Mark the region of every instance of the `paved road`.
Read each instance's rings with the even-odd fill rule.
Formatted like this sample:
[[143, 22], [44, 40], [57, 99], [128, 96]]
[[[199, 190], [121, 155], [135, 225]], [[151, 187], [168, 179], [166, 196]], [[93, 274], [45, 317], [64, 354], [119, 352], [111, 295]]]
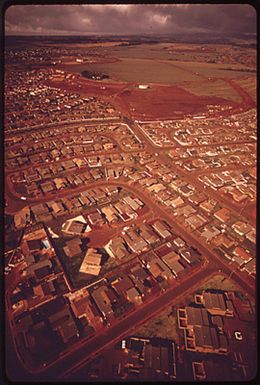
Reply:
[[[176, 166], [173, 161], [170, 160], [163, 150], [158, 148], [147, 136], [143, 131], [142, 128], [131, 119], [125, 117], [124, 120], [129, 126], [137, 137], [141, 138], [143, 142], [148, 150], [153, 153], [156, 151], [158, 153], [157, 160], [163, 164], [167, 164], [171, 168], [174, 163], [173, 171], [176, 172], [185, 179], [191, 181], [192, 183], [199, 191], [207, 193], [208, 196], [214, 199], [219, 200], [219, 193], [210, 188], [206, 186], [196, 178], [188, 172], [181, 168]], [[10, 179], [9, 175], [6, 175], [6, 195], [10, 197], [14, 201], [12, 207], [15, 210], [10, 211], [10, 208], [7, 208], [6, 211], [12, 213], [17, 209], [25, 206], [27, 204], [25, 202], [21, 202], [20, 198], [20, 194], [17, 193]], [[67, 189], [54, 195], [50, 196], [41, 197], [32, 199], [28, 198], [26, 202], [36, 202], [41, 203], [53, 198], [65, 196], [69, 195], [70, 191]], [[225, 205], [229, 209], [236, 214], [240, 211], [240, 207], [235, 204], [228, 198], [222, 195], [221, 198]], [[247, 213], [244, 213], [244, 217], [253, 225], [255, 225], [255, 218]], [[64, 159], [61, 159], [60, 162], [64, 162]], [[232, 168], [230, 165], [228, 168]], [[73, 191], [79, 191], [74, 189]], [[84, 171], [82, 168], [82, 172]]]
[[25, 382], [31, 380], [31, 376], [22, 365], [17, 356], [14, 352], [16, 352], [16, 349], [14, 345], [10, 328], [9, 323], [10, 322], [6, 322], [4, 330], [5, 339], [4, 348], [5, 360], [2, 360], [3, 368], [3, 373], [6, 378], [10, 381], [21, 381]]
[[[204, 280], [216, 271], [215, 267], [206, 266], [195, 274], [186, 278], [186, 280], [179, 285], [171, 287], [168, 291], [146, 304], [138, 310], [130, 314], [124, 319], [120, 321], [116, 324], [88, 341], [84, 342], [76, 351], [68, 356], [63, 357], [63, 361], [57, 362], [44, 373], [41, 374], [41, 378], [50, 380], [66, 377], [72, 372], [77, 370], [84, 364], [92, 359], [100, 351], [105, 347], [115, 343], [119, 339], [133, 331], [131, 326], [134, 325], [134, 327], [155, 315], [167, 306], [176, 304], [185, 294], [196, 289], [199, 282]], [[64, 368], [66, 368], [65, 373]]]
[[[176, 284], [163, 294], [153, 299], [142, 307], [134, 312], [127, 315], [125, 319], [121, 320], [116, 324], [107, 329], [87, 341], [83, 341], [81, 345], [74, 348], [75, 350], [68, 355], [57, 361], [50, 367], [40, 374], [41, 380], [56, 380], [58, 377], [71, 376], [73, 372], [77, 371], [103, 349], [113, 344], [119, 339], [134, 332], [130, 325], [134, 325], [134, 327], [150, 318], [154, 316], [167, 306], [176, 304], [184, 296], [198, 288], [199, 283], [215, 273], [219, 274], [218, 269], [213, 260], [208, 264], [195, 273], [186, 277], [179, 285]], [[252, 294], [252, 290], [248, 288], [238, 274], [233, 273], [232, 279], [233, 279]], [[220, 263], [222, 272], [227, 276], [231, 273], [230, 268]], [[39, 374], [32, 374], [29, 379], [36, 380]], [[67, 370], [64, 372], [64, 367]]]
[[[48, 368], [44, 374], [41, 374], [41, 378], [51, 380], [56, 378], [58, 374], [64, 372], [64, 367], [68, 368], [72, 368], [82, 361], [85, 362], [87, 356], [89, 361], [95, 352], [103, 349], [108, 344], [112, 344], [123, 335], [130, 334], [129, 325], [136, 325], [144, 320], [147, 315], [150, 317], [154, 315], [164, 307], [173, 301], [177, 300], [176, 297], [180, 294], [192, 289], [198, 287], [198, 281], [207, 278], [210, 273], [217, 272], [220, 268], [227, 276], [232, 273], [232, 279], [238, 283], [245, 290], [252, 295], [254, 295], [254, 282], [249, 282], [249, 278], [239, 273], [233, 271], [228, 264], [220, 256], [219, 258], [183, 228], [175, 222], [174, 218], [151, 199], [145, 191], [141, 191], [132, 185], [122, 182], [115, 181], [108, 184], [124, 187], [138, 196], [160, 217], [164, 218], [172, 225], [173, 229], [192, 245], [198, 249], [211, 263], [200, 271], [188, 277], [185, 282], [181, 282], [178, 287], [174, 287], [136, 312], [128, 316], [122, 321], [106, 330], [87, 342], [84, 342], [80, 348], [68, 356], [64, 356], [62, 360], [56, 362], [52, 367]], [[107, 181], [95, 183], [95, 185], [108, 185]], [[33, 379], [37, 379], [37, 375], [32, 375]]]
[[[222, 258], [218, 257], [208, 248], [203, 245], [183, 228], [175, 222], [174, 218], [157, 204], [150, 199], [146, 193], [135, 187], [122, 182], [111, 182], [103, 181], [92, 185], [115, 185], [124, 187], [133, 192], [138, 196], [161, 217], [165, 218], [172, 226], [189, 244], [193, 245], [205, 255], [211, 261], [199, 271], [189, 276], [178, 285], [174, 286], [158, 297], [154, 298], [148, 303], [136, 311], [130, 314], [124, 319], [87, 341], [83, 341], [80, 347], [74, 348], [75, 350], [68, 355], [57, 361], [43, 373], [40, 374], [41, 380], [52, 380], [52, 381], [70, 376], [74, 371], [78, 371], [80, 367], [93, 358], [95, 354], [102, 350], [106, 346], [113, 344], [120, 338], [132, 332], [132, 328], [128, 325], [137, 325], [157, 314], [165, 307], [178, 302], [180, 297], [194, 290], [198, 287], [198, 283], [220, 269], [228, 276], [232, 273], [232, 279], [250, 294], [254, 295], [255, 290], [253, 281], [246, 277], [240, 272], [233, 271], [228, 264]], [[129, 121], [130, 126], [137, 135], [142, 138], [148, 149], [153, 152], [159, 149], [151, 143], [136, 124], [132, 121]], [[203, 185], [198, 181], [194, 180], [185, 172], [178, 169], [178, 172], [185, 178], [189, 178], [200, 191], [203, 191]], [[169, 165], [169, 159], [159, 150], [158, 161]], [[244, 94], [242, 106], [245, 107], [250, 104], [250, 99], [246, 100], [248, 95]], [[217, 193], [207, 188], [208, 195], [213, 197], [218, 200]], [[32, 374], [29, 379], [36, 381], [39, 379], [39, 374]], [[72, 191], [73, 192], [84, 190], [86, 186]], [[231, 206], [227, 201], [227, 206], [234, 210]], [[21, 367], [21, 376], [25, 375]], [[8, 340], [8, 347], [12, 344]], [[238, 85], [235, 89], [239, 92]], [[235, 83], [230, 82], [233, 87]], [[9, 359], [9, 370], [11, 368]], [[47, 196], [43, 201], [48, 200]]]
[[[188, 243], [198, 249], [203, 255], [205, 257], [215, 262], [216, 266], [225, 267], [231, 273], [230, 266], [229, 268], [228, 262], [224, 261], [222, 257], [218, 257], [215, 253], [212, 252], [210, 248], [205, 246], [194, 236], [190, 233], [183, 227], [178, 224], [173, 216], [152, 200], [148, 193], [144, 190], [140, 191], [140, 189], [133, 185], [129, 185], [127, 182], [119, 181], [106, 181], [96, 182], [88, 187], [97, 187], [107, 185], [113, 185], [122, 187], [131, 192], [135, 195], [139, 197], [149, 208], [153, 210], [158, 217], [166, 219], [168, 223], [172, 226], [173, 230], [186, 240]], [[247, 287], [247, 290], [251, 290], [252, 294], [252, 285], [249, 284], [250, 278], [242, 273], [240, 273], [240, 276], [243, 281], [244, 288]], [[83, 186], [73, 190], [75, 192], [73, 193], [85, 190], [87, 186]], [[39, 203], [50, 199], [46, 196], [45, 198], [39, 199]], [[59, 196], [60, 198], [62, 194], [60, 192]], [[65, 192], [64, 195], [68, 195]]]
[[[136, 134], [138, 136], [142, 139], [149, 151], [153, 153], [156, 152], [158, 153], [157, 159], [158, 163], [165, 164], [176, 172], [181, 176], [187, 181], [192, 183], [197, 190], [202, 193], [206, 193], [209, 197], [219, 202], [220, 196], [219, 191], [215, 191], [211, 188], [206, 186], [196, 178], [194, 178], [192, 174], [179, 167], [175, 164], [174, 160], [170, 160], [168, 156], [162, 151], [158, 151], [158, 147], [146, 136], [140, 126], [129, 119], [126, 119], [127, 122], [132, 129]], [[228, 198], [222, 195], [221, 194], [221, 199], [227, 208], [233, 212], [237, 215], [241, 207], [238, 210], [238, 206], [235, 204]], [[255, 225], [255, 220], [251, 215], [244, 214], [244, 217], [253, 225]], [[218, 169], [222, 171], [222, 168]]]
[[118, 117], [112, 117], [110, 118], [105, 118], [101, 119], [97, 118], [70, 120], [53, 122], [45, 124], [27, 127], [16, 129], [9, 130], [5, 130], [5, 137], [13, 136], [15, 134], [21, 134], [26, 132], [31, 131], [35, 132], [37, 130], [41, 130], [47, 128], [55, 128], [58, 126], [72, 126], [82, 124], [86, 125], [101, 124], [108, 124], [120, 122], [122, 120]]

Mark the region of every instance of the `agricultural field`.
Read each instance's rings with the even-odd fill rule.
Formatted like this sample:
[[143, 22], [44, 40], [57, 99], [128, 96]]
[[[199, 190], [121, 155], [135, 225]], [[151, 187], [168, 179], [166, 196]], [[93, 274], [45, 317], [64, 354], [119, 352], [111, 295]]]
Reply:
[[[179, 86], [190, 92], [195, 96], [214, 97], [218, 97], [232, 102], [241, 103], [241, 96], [227, 83], [230, 79], [234, 80], [246, 90], [255, 101], [256, 95], [254, 77], [254, 66], [248, 66], [246, 61], [240, 58], [242, 52], [252, 56], [252, 49], [235, 47], [233, 50], [229, 46], [213, 45], [195, 45], [181, 44], [172, 44], [160, 43], [158, 44], [120, 45], [118, 43], [113, 45], [99, 46], [99, 53], [103, 53], [102, 58], [93, 57], [93, 61], [97, 60], [98, 62], [79, 64], [74, 63], [60, 65], [66, 70], [79, 73], [84, 71], [97, 72], [107, 75], [109, 79], [105, 81], [110, 84], [119, 82], [136, 84], [141, 83], [157, 84], [173, 86]], [[208, 56], [213, 53], [219, 55], [214, 63], [208, 63]], [[88, 48], [86, 44], [86, 54], [88, 54]], [[224, 60], [220, 62], [220, 58]]]
[[185, 71], [180, 68], [172, 68], [170, 62], [163, 62], [153, 59], [126, 58], [110, 63], [104, 63], [79, 65], [65, 66], [72, 71], [80, 72], [85, 71], [94, 71], [101, 72], [109, 76], [109, 80], [112, 81], [148, 83], [180, 84], [179, 83], [185, 80], [190, 81], [196, 80], [196, 75]]
[[80, 73], [84, 71], [98, 71], [108, 75], [111, 81], [134, 82], [139, 82], [160, 83], [180, 85], [184, 82], [189, 82], [191, 81], [201, 83], [201, 77], [206, 78], [232, 78], [239, 79], [252, 74], [252, 69], [239, 65], [225, 65], [194, 62], [185, 62], [170, 60], [164, 60], [159, 57], [157, 52], [157, 57], [153, 58], [119, 58], [113, 62], [78, 64], [65, 65], [64, 68], [71, 71]]
[[[228, 84], [222, 79], [214, 79], [214, 81], [206, 80], [206, 79], [199, 82], [198, 81], [194, 82], [186, 82], [182, 84], [182, 88], [196, 95], [201, 96], [217, 96], [237, 103], [241, 102], [241, 98], [239, 94]], [[240, 85], [243, 87], [243, 84]]]
[[109, 55], [116, 57], [120, 59], [123, 58], [137, 59], [164, 60], [171, 59], [171, 54], [164, 49], [168, 45], [161, 43], [163, 44], [145, 44], [125, 46], [120, 46], [114, 47], [109, 50]]
[[237, 80], [237, 82], [244, 90], [248, 92], [251, 97], [256, 101], [257, 94], [256, 85], [256, 77], [254, 76], [247, 76], [249, 77], [242, 78]]
[[254, 69], [253, 69], [241, 64], [231, 64], [209, 63], [197, 62], [177, 61], [171, 60], [173, 61], [168, 61], [171, 65], [180, 67], [185, 71], [191, 71], [197, 75], [198, 77], [203, 76], [201, 77], [220, 78], [229, 78], [233, 79], [240, 78], [247, 76], [254, 73]]

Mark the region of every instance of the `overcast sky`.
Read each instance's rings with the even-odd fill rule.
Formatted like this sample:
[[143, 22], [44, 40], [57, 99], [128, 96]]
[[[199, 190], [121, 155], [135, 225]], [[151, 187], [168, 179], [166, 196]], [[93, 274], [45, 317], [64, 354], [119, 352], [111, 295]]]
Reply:
[[209, 4], [199, 5], [192, 4], [178, 5], [158, 5], [154, 4], [140, 5], [135, 4], [127, 5], [106, 5], [14, 5], [8, 8], [5, 15], [5, 33], [17, 35], [43, 35], [86, 34], [123, 34], [158, 33], [207, 32], [211, 33], [215, 32], [232, 33], [236, 32], [251, 33], [256, 33], [256, 14], [254, 8], [246, 4]]

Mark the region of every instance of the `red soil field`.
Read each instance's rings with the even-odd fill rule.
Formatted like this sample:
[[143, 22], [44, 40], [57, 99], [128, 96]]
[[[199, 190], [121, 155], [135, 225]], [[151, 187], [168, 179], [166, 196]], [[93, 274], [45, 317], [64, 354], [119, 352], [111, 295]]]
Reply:
[[117, 229], [113, 228], [109, 229], [108, 227], [104, 226], [103, 225], [102, 229], [92, 230], [88, 235], [89, 240], [90, 238], [89, 247], [97, 248], [101, 248], [105, 246], [117, 233]]
[[239, 112], [254, 107], [255, 103], [249, 95], [237, 84], [229, 79], [228, 83], [240, 94], [242, 100], [239, 104], [219, 97], [209, 96], [198, 96], [178, 86], [172, 85], [168, 85], [150, 84], [150, 88], [145, 90], [138, 89], [138, 84], [119, 82], [115, 83], [103, 81], [99, 82], [82, 78], [76, 80], [66, 79], [61, 82], [54, 81], [50, 81], [46, 84], [73, 92], [77, 92], [85, 96], [94, 96], [111, 101], [122, 113], [136, 119], [141, 119], [145, 120], [154, 119], [162, 119], [181, 118], [188, 115], [198, 115], [202, 113], [206, 113], [208, 109], [207, 105], [218, 105], [223, 107], [223, 111], [214, 114], [228, 115]]
[[198, 96], [193, 94], [177, 86], [152, 85], [150, 89], [146, 90], [140, 90], [136, 88], [129, 89], [128, 91], [124, 91], [117, 97], [121, 99], [121, 104], [128, 105], [131, 110], [131, 115], [135, 118], [139, 119], [144, 118], [148, 119], [169, 118], [179, 118], [185, 115], [194, 114], [199, 114], [207, 111], [207, 105], [220, 105], [226, 108], [229, 106], [233, 107], [236, 104], [221, 98], [216, 97]]
[[60, 88], [72, 92], [77, 92], [83, 95], [90, 96], [105, 97], [109, 97], [114, 95], [120, 92], [125, 88], [126, 84], [124, 83], [112, 83], [101, 81], [103, 82], [96, 82], [98, 81], [84, 79], [84, 77], [74, 80], [69, 79], [65, 79], [61, 81], [57, 81], [51, 80], [46, 83], [47, 85]]

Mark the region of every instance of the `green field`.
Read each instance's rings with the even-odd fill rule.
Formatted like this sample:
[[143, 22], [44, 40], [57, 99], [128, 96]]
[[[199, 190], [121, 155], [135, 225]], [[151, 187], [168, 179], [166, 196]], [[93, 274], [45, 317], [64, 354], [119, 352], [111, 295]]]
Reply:
[[237, 82], [240, 86], [246, 90], [253, 99], [254, 100], [256, 101], [257, 96], [256, 87], [256, 77], [254, 76], [252, 76], [245, 79], [239, 79]]
[[[112, 82], [116, 81], [140, 83], [157, 83], [173, 85], [179, 85], [192, 92], [198, 95], [213, 96], [221, 97], [236, 102], [240, 101], [239, 95], [220, 78], [233, 79], [240, 81], [247, 77], [254, 80], [256, 77], [254, 73], [247, 71], [247, 67], [241, 64], [225, 64], [209, 63], [198, 61], [189, 61], [173, 60], [173, 58], [181, 60], [182, 54], [177, 51], [174, 55], [167, 52], [164, 48], [165, 44], [143, 44], [135, 46], [116, 46], [106, 47], [105, 51], [108, 56], [119, 59], [119, 61], [104, 63], [71, 64], [65, 66], [67, 70], [80, 73], [83, 71], [95, 71], [107, 74]], [[250, 94], [255, 98], [255, 90], [254, 85], [246, 84], [249, 89]], [[219, 78], [213, 82], [211, 78]]]
[[172, 63], [180, 66], [184, 69], [189, 70], [196, 72], [200, 75], [207, 77], [216, 78], [227, 78], [233, 79], [242, 78], [246, 76], [256, 76], [256, 73], [252, 72], [252, 69], [249, 69], [245, 66], [238, 64], [221, 64], [213, 63], [191, 62], [185, 62], [177, 61]]
[[71, 65], [67, 67], [71, 70], [76, 72], [89, 71], [97, 71], [109, 75], [111, 81], [135, 82], [144, 83], [156, 83], [173, 84], [177, 85], [184, 81], [192, 81], [197, 80], [195, 75], [179, 68], [174, 68], [167, 62], [161, 62], [157, 60], [143, 59], [136, 59], [130, 58], [128, 59], [123, 59], [120, 61], [112, 63], [77, 65]]
[[213, 82], [212, 80], [211, 82], [206, 80], [202, 82], [187, 82], [187, 84], [183, 84], [182, 87], [188, 91], [200, 96], [217, 96], [235, 102], [240, 102], [241, 98], [238, 93], [223, 80], [219, 79]]
[[172, 57], [172, 55], [162, 48], [165, 47], [165, 44], [140, 44], [142, 45], [130, 46], [120, 46], [112, 47], [108, 50], [109, 55], [119, 58], [142, 59], [160, 60], [165, 59], [165, 60], [173, 58]]
[[109, 63], [78, 64], [65, 66], [69, 69], [76, 72], [89, 71], [99, 71], [109, 75], [112, 80], [116, 80], [130, 82], [144, 82], [176, 84], [180, 84], [185, 81], [195, 81], [199, 83], [202, 81], [201, 76], [219, 78], [242, 78], [246, 76], [252, 76], [252, 73], [244, 71], [239, 71], [234, 69], [241, 69], [241, 66], [233, 66], [194, 62], [185, 62], [170, 60], [164, 60], [158, 57], [153, 59], [146, 57], [148, 58], [121, 58], [120, 61]]

